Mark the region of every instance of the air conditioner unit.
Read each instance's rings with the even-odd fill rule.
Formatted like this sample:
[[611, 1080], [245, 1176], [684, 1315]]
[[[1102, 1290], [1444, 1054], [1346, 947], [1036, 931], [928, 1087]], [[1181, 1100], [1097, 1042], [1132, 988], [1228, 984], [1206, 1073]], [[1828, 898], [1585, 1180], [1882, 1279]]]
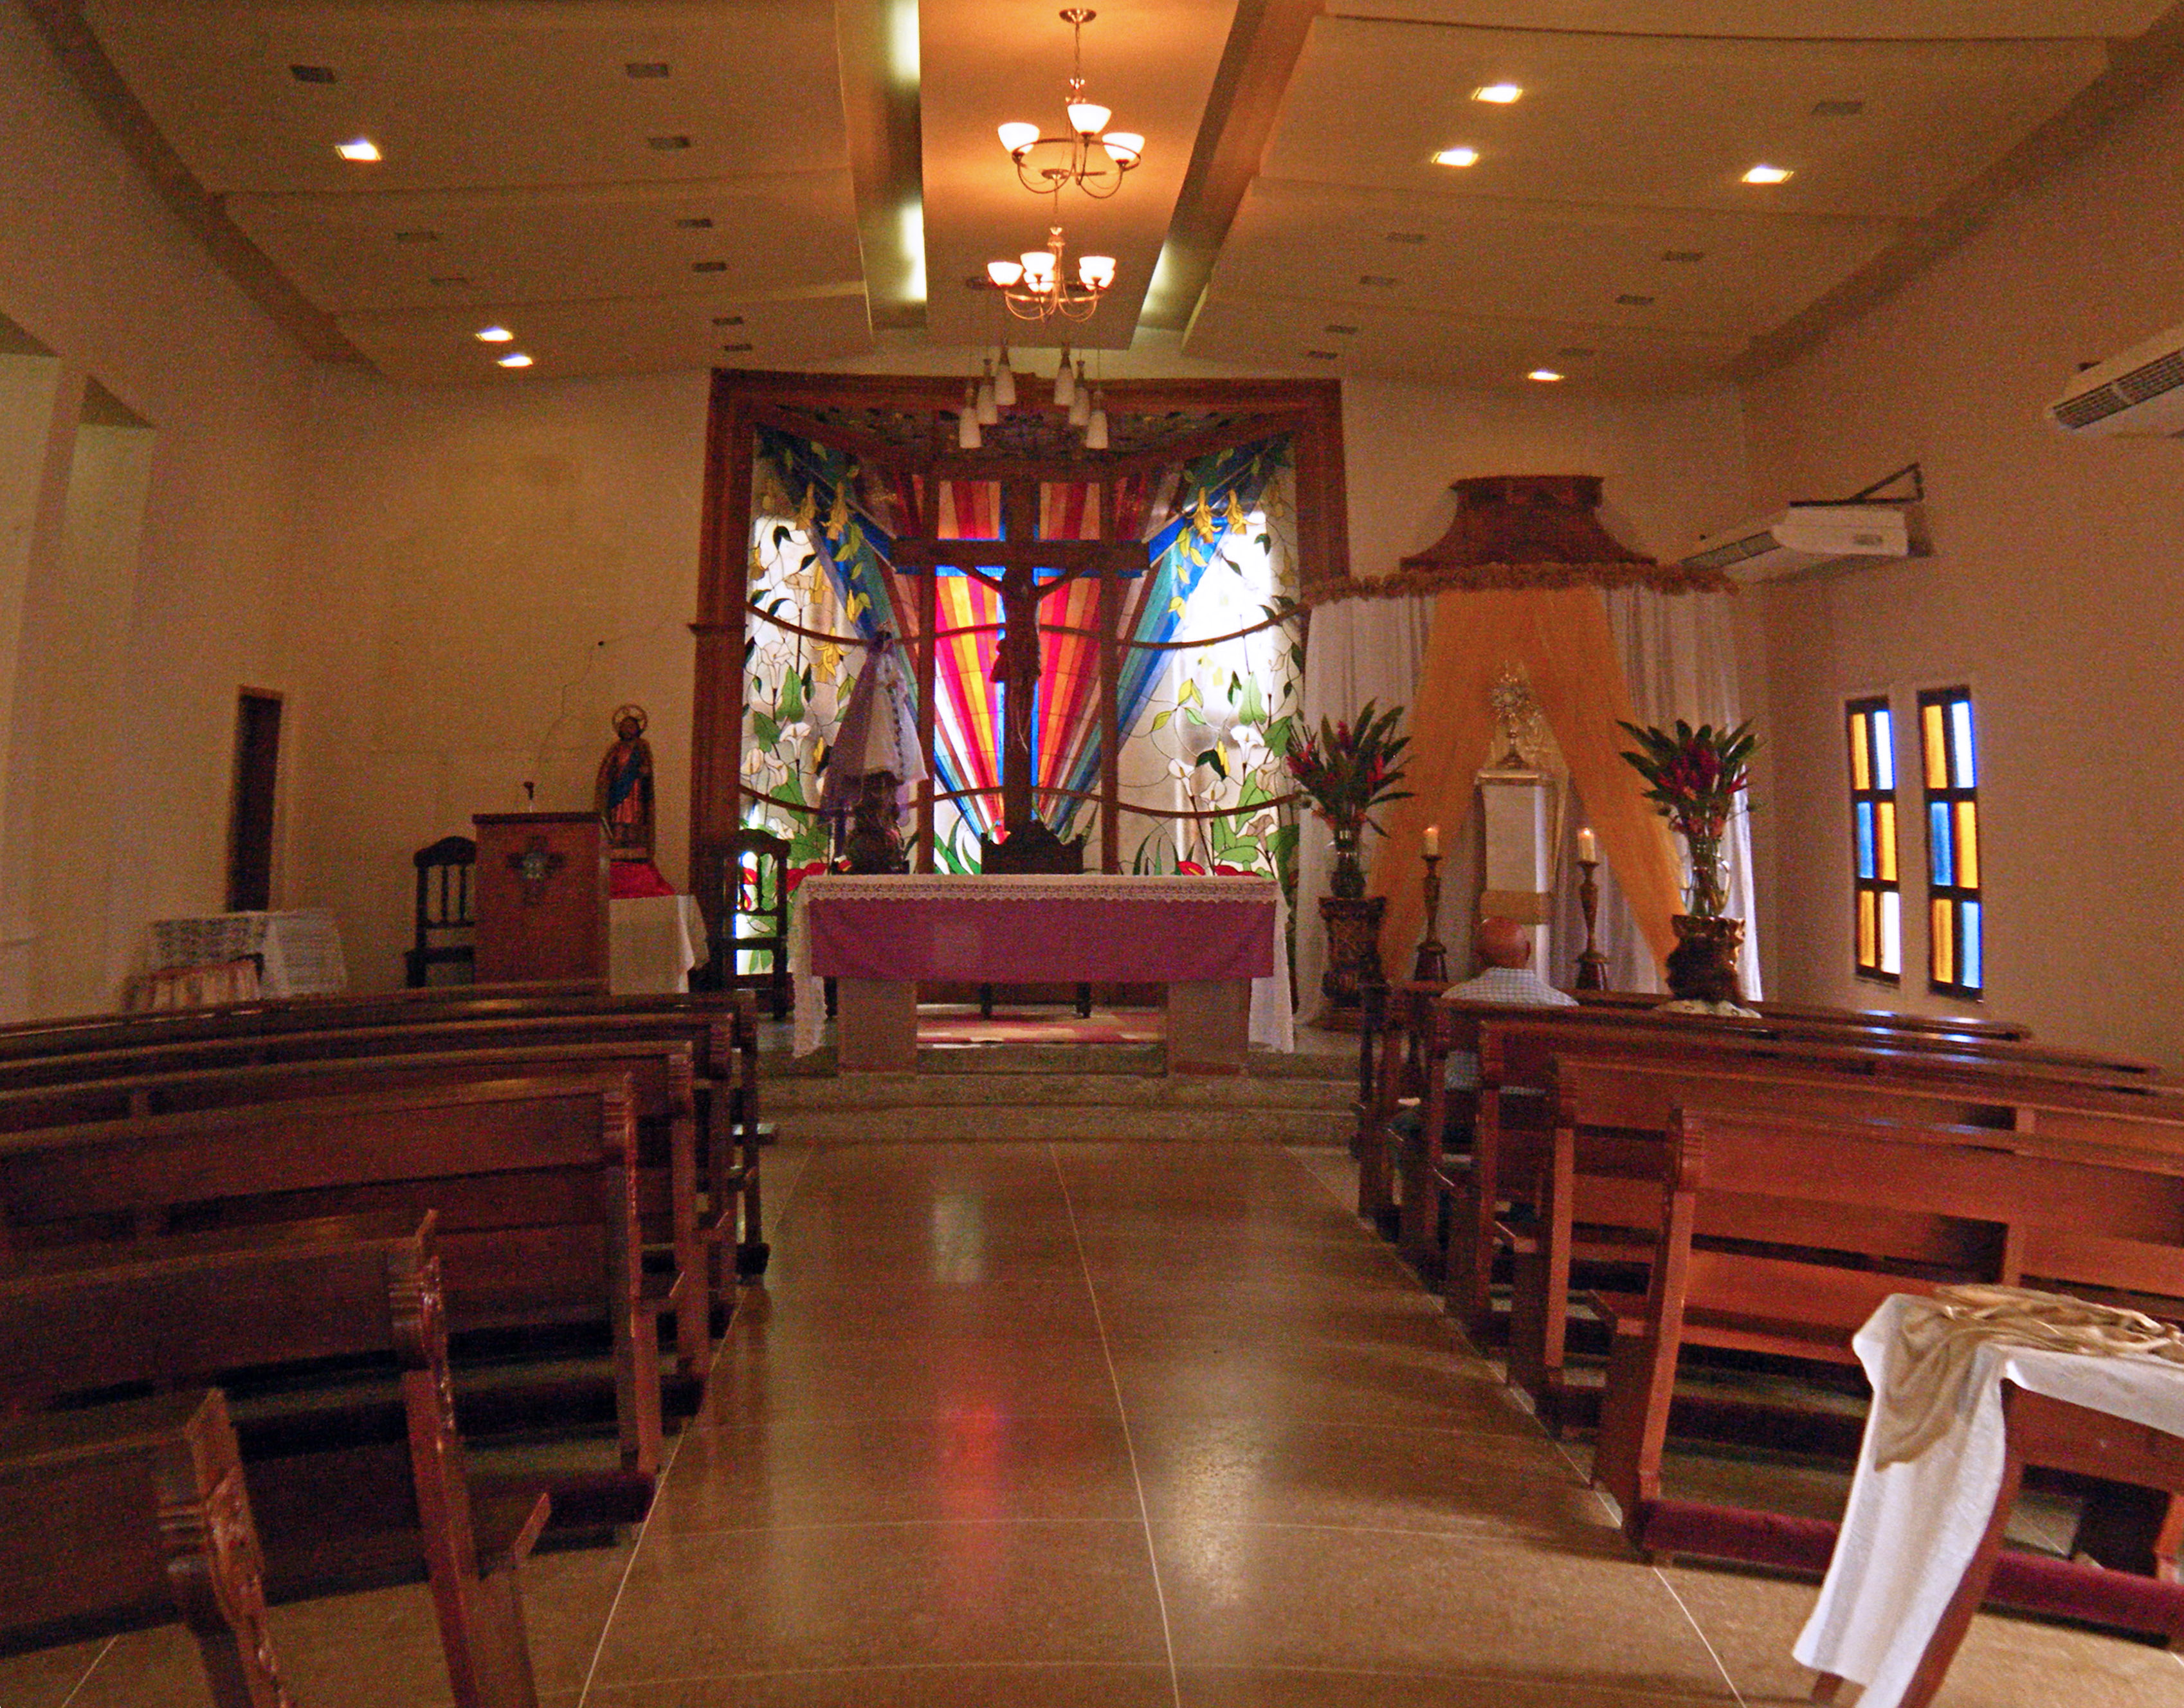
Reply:
[[1893, 503], [1795, 503], [1764, 520], [1702, 538], [1698, 549], [1681, 561], [1684, 567], [1724, 570], [1740, 581], [1762, 581], [1840, 561], [1903, 559], [1912, 553], [1905, 510]]
[[2184, 437], [2184, 325], [2164, 332], [2110, 359], [2082, 369], [2060, 398], [2048, 408], [2048, 418], [2057, 426], [2073, 433], [2103, 436]]

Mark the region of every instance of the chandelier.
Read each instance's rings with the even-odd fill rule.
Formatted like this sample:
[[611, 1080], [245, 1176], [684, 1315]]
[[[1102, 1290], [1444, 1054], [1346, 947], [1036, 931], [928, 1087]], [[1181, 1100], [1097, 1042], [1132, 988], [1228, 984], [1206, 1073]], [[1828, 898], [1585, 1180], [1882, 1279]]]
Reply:
[[987, 282], [1000, 292], [1009, 313], [1017, 319], [1036, 323], [1058, 319], [1080, 322], [1089, 320], [1116, 278], [1116, 262], [1112, 257], [1087, 254], [1078, 257], [1074, 280], [1068, 275], [1062, 227], [1052, 225], [1045, 248], [1022, 253], [1017, 259], [990, 260], [986, 268]]
[[1074, 42], [1072, 72], [1065, 103], [1068, 128], [1067, 135], [1044, 136], [1039, 125], [1018, 121], [1000, 125], [1000, 139], [1014, 162], [1023, 186], [1037, 193], [1056, 192], [1072, 186], [1098, 199], [1113, 196], [1127, 173], [1140, 163], [1145, 140], [1141, 134], [1106, 131], [1112, 110], [1084, 97], [1081, 59], [1081, 28], [1097, 15], [1090, 8], [1070, 6], [1058, 14], [1072, 27]]

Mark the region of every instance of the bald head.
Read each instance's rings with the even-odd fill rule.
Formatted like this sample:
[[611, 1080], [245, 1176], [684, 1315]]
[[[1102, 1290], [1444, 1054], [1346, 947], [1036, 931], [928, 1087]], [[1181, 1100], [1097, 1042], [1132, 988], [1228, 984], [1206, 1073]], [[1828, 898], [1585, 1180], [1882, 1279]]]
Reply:
[[1479, 921], [1474, 935], [1474, 949], [1483, 966], [1522, 969], [1529, 963], [1534, 949], [1530, 935], [1520, 924], [1505, 918], [1490, 917]]

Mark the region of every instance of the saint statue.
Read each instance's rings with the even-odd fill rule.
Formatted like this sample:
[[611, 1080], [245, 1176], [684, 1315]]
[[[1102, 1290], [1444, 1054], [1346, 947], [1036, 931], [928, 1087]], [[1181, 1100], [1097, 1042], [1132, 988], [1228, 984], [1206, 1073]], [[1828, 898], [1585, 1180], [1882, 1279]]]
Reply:
[[651, 749], [644, 737], [649, 720], [642, 706], [625, 704], [616, 709], [612, 721], [617, 737], [599, 764], [595, 789], [595, 807], [605, 823], [609, 855], [614, 860], [650, 860], [654, 851], [654, 770]]

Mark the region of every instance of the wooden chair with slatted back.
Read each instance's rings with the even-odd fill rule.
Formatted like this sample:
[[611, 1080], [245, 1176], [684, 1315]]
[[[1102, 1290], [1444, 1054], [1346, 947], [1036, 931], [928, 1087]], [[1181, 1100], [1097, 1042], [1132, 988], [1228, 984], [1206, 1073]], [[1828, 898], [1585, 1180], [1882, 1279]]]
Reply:
[[[699, 851], [694, 887], [709, 932], [711, 955], [693, 988], [722, 990], [749, 987], [766, 991], [776, 1021], [786, 1018], [791, 1001], [788, 947], [788, 872], [791, 847], [789, 840], [748, 826]], [[769, 957], [768, 970], [745, 973], [737, 970], [740, 953], [763, 953]]]
[[476, 843], [469, 837], [453, 834], [415, 852], [415, 943], [404, 954], [407, 987], [426, 987], [432, 967], [438, 964], [472, 969], [475, 960], [472, 876], [476, 858]]

